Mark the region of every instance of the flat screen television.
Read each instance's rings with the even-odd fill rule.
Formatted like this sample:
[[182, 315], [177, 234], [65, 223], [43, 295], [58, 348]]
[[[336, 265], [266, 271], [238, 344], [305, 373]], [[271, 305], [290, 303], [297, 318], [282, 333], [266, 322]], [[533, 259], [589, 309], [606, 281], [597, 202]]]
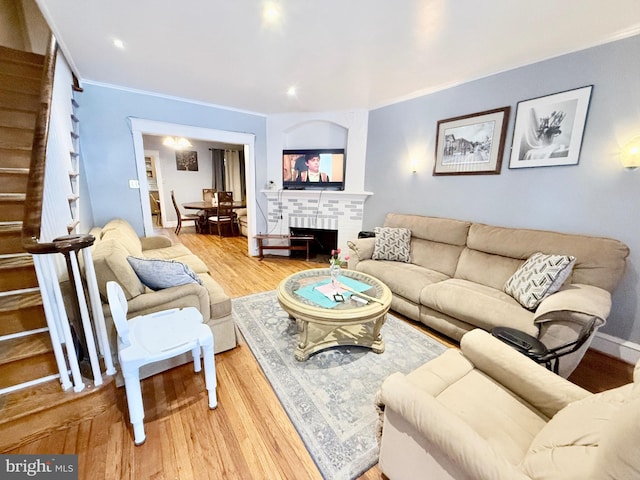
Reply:
[[298, 150], [283, 150], [283, 189], [296, 189], [300, 190], [313, 189], [344, 190], [346, 158], [344, 149], [302, 149]]

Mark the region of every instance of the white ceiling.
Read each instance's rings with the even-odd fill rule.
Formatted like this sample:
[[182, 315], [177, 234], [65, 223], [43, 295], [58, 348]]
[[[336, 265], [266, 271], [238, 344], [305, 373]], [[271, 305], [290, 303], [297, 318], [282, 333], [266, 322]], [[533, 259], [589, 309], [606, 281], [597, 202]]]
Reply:
[[[271, 2], [252, 0], [36, 0], [81, 81], [108, 84], [265, 114], [292, 112], [327, 111], [363, 108], [370, 109], [555, 56], [640, 33], [640, 0], [275, 0]], [[270, 22], [262, 16], [268, 2], [280, 10], [280, 18]], [[126, 46], [121, 51], [112, 45], [115, 38], [122, 40]], [[296, 85], [297, 95], [288, 97], [287, 90]]]

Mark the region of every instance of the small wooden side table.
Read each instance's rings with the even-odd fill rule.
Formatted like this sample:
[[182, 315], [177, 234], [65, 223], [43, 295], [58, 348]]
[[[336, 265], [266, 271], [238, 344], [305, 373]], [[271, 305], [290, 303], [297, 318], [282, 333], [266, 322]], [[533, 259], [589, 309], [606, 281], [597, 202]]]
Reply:
[[[306, 261], [309, 261], [309, 243], [316, 238], [312, 235], [283, 235], [261, 234], [254, 237], [258, 241], [259, 257], [261, 261], [264, 257], [263, 250], [287, 250], [291, 251], [296, 250], [306, 250]], [[303, 241], [305, 245], [293, 245], [290, 243], [287, 245], [265, 245], [264, 240], [274, 240]]]

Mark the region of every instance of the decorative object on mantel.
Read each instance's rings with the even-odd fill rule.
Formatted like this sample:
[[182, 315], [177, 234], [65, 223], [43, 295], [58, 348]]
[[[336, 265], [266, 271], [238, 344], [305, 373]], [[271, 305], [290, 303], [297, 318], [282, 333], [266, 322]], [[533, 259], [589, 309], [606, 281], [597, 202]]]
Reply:
[[501, 166], [510, 106], [468, 115], [441, 120], [437, 125], [436, 154], [433, 175], [462, 175], [499, 174]]
[[516, 111], [516, 118], [509, 169], [548, 166], [574, 165], [578, 163], [591, 94], [593, 86], [586, 86], [581, 88], [519, 102]]
[[339, 480], [356, 478], [377, 463], [379, 450], [376, 438], [377, 414], [374, 401], [376, 392], [386, 377], [395, 372], [409, 373], [429, 359], [434, 358], [447, 350], [445, 346], [403, 321], [389, 314], [381, 330], [385, 340], [385, 353], [376, 354], [363, 347], [341, 346], [318, 352], [304, 362], [297, 361], [294, 356], [299, 336], [297, 326], [279, 306], [275, 292], [271, 291], [233, 299], [232, 311], [236, 324], [320, 471], [323, 478]]
[[640, 135], [626, 144], [623, 148], [621, 154], [621, 162], [624, 168], [628, 170], [636, 170], [640, 165]]
[[182, 171], [198, 171], [198, 166], [197, 151], [176, 151], [176, 162], [177, 170]]

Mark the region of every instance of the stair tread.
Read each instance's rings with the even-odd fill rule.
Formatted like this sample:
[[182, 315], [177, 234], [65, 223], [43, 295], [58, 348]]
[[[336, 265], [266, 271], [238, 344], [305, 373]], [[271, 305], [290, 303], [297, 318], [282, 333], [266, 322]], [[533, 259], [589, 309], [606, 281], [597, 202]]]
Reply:
[[0, 417], [0, 430], [7, 434], [0, 438], [0, 451], [7, 452], [21, 445], [35, 440], [44, 435], [48, 435], [52, 429], [70, 425], [75, 422], [90, 419], [102, 413], [117, 402], [116, 386], [113, 376], [105, 376], [101, 386], [94, 387], [89, 380], [85, 381], [86, 387], [82, 392], [74, 392], [71, 388], [67, 391], [62, 391], [59, 380], [56, 379], [17, 391], [0, 396], [0, 409], [3, 413]]
[[43, 67], [45, 58], [44, 55], [31, 52], [27, 52], [22, 50], [19, 50], [4, 46], [0, 46], [0, 57], [3, 61], [7, 61], [19, 63], [24, 63], [36, 65]]
[[[28, 330], [34, 330], [48, 327], [41, 298], [33, 298], [34, 306], [24, 306], [20, 308], [6, 309], [0, 309], [0, 336], [12, 335], [18, 333]], [[0, 306], [2, 303], [3, 298], [0, 298]]]
[[20, 269], [28, 267], [33, 267], [34, 264], [32, 256], [28, 254], [23, 254], [19, 255], [5, 256], [0, 256], [0, 270], [5, 269], [19, 268]]
[[22, 222], [20, 221], [16, 221], [4, 222], [0, 221], [0, 233], [5, 232], [21, 232], [22, 228]]
[[14, 388], [22, 384], [37, 381], [59, 375], [56, 359], [53, 352], [47, 352], [38, 355], [30, 356], [19, 361], [9, 363], [0, 366], [0, 389]]
[[21, 193], [0, 193], [0, 201], [6, 201], [4, 202], [15, 201], [24, 201], [26, 197], [26, 195]]
[[50, 338], [48, 332], [41, 332], [30, 335], [6, 340], [1, 343], [2, 354], [0, 357], [0, 365], [5, 365], [9, 363], [22, 360], [42, 354], [52, 352], [52, 347]]
[[10, 312], [35, 306], [42, 305], [42, 299], [39, 290], [16, 293], [10, 293], [0, 296], [0, 313], [6, 312]]
[[20, 111], [36, 113], [39, 109], [40, 105], [40, 96], [35, 94], [25, 93], [17, 93], [17, 92], [0, 89], [0, 107]]
[[41, 79], [22, 75], [15, 73], [6, 72], [2, 71], [0, 74], [0, 87], [4, 90], [17, 92], [39, 94]]
[[[96, 391], [96, 388], [87, 388], [80, 392], [75, 392], [71, 389], [67, 391], [62, 390], [59, 380], [57, 379], [6, 394], [0, 396], [0, 409], [3, 413], [0, 417], [0, 425], [6, 422], [11, 421], [26, 415], [31, 415], [37, 412], [49, 409], [59, 405], [91, 395]], [[97, 388], [116, 388], [112, 385], [114, 378], [110, 377], [105, 376], [103, 385]], [[84, 381], [86, 385], [91, 385], [93, 381], [85, 379]]]
[[11, 175], [24, 175], [29, 173], [29, 168], [15, 167], [0, 167], [0, 174]]

